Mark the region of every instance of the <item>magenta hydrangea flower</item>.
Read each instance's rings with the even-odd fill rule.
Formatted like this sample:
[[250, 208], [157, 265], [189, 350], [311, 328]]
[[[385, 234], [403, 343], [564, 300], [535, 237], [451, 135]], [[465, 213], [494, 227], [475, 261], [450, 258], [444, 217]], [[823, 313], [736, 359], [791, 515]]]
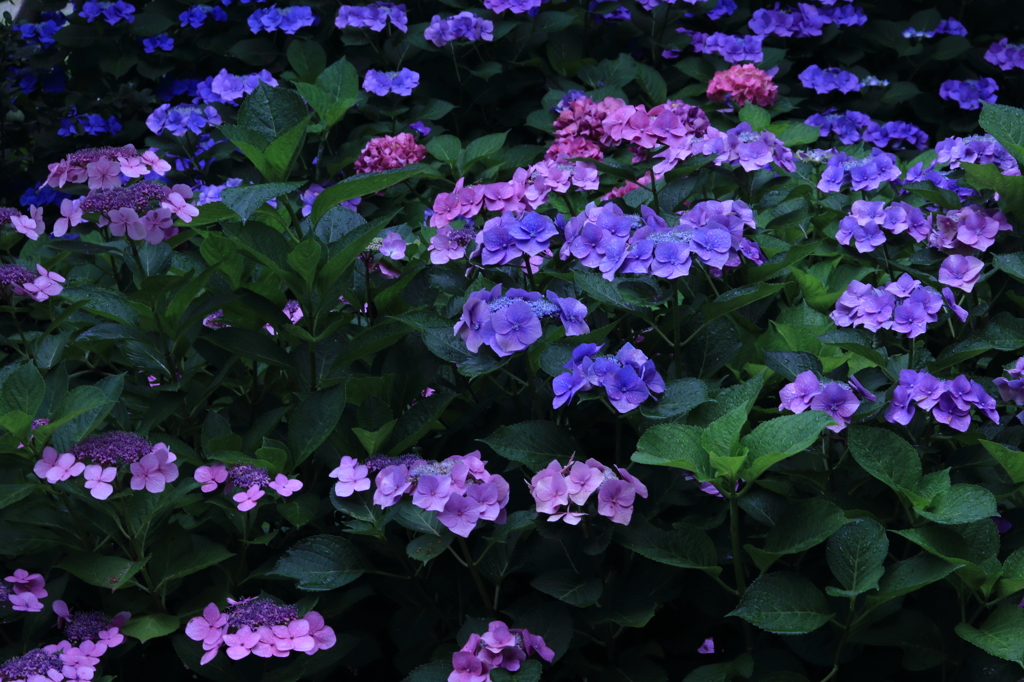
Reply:
[[163, 491], [167, 483], [172, 482], [178, 478], [178, 469], [174, 462], [177, 458], [167, 447], [165, 443], [159, 443], [152, 447], [151, 452], [143, 457], [137, 462], [131, 464], [130, 469], [132, 476], [130, 487], [134, 490], [140, 490], [145, 489], [152, 493], [159, 493]]
[[365, 465], [359, 464], [358, 460], [348, 456], [343, 456], [340, 461], [339, 466], [330, 472], [329, 477], [339, 480], [335, 485], [335, 494], [339, 497], [349, 497], [357, 491], [364, 491], [370, 489], [370, 480], [368, 476], [368, 470]]

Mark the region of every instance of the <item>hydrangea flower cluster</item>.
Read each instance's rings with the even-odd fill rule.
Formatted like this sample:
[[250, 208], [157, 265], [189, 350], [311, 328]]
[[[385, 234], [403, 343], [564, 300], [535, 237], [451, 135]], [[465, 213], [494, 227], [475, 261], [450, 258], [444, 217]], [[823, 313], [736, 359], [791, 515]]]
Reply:
[[[0, 294], [7, 298], [13, 295], [28, 296], [29, 294], [23, 289], [24, 285], [33, 281], [34, 277], [32, 271], [21, 265], [17, 264], [0, 264]], [[0, 207], [0, 211], [4, 210]]]
[[484, 635], [471, 634], [466, 644], [452, 656], [453, 672], [447, 677], [448, 682], [491, 682], [490, 670], [499, 667], [511, 672], [519, 670], [522, 662], [529, 656], [535, 654], [543, 660], [550, 662], [554, 660], [554, 651], [547, 646], [541, 636], [532, 634], [526, 629], [509, 628], [503, 621], [491, 621]]
[[83, 149], [72, 153], [60, 161], [48, 166], [49, 172], [45, 185], [59, 189], [69, 182], [73, 184], [88, 183], [89, 189], [103, 189], [120, 187], [123, 183], [121, 177], [134, 178], [145, 176], [152, 172], [162, 175], [171, 167], [150, 150], [140, 155], [132, 144], [121, 147], [103, 147]]
[[384, 72], [374, 69], [367, 70], [362, 87], [366, 91], [379, 96], [384, 96], [391, 93], [401, 96], [410, 96], [413, 89], [419, 85], [420, 77], [418, 73], [407, 68], [403, 68], [399, 71]]
[[805, 123], [819, 128], [820, 135], [824, 138], [834, 133], [843, 144], [851, 145], [863, 140], [881, 148], [891, 145], [892, 149], [902, 149], [908, 144], [923, 150], [927, 145], [928, 135], [918, 127], [910, 123], [902, 121], [893, 121], [878, 123], [865, 114], [851, 110], [840, 112], [833, 108], [806, 118]]
[[9, 225], [19, 232], [33, 241], [37, 240], [45, 231], [45, 225], [42, 208], [30, 204], [28, 217], [19, 210], [11, 207], [0, 207], [0, 226]]
[[861, 158], [855, 158], [843, 152], [838, 152], [829, 159], [816, 187], [824, 192], [840, 192], [845, 183], [849, 182], [853, 190], [875, 190], [885, 182], [898, 179], [901, 174], [895, 155], [874, 147], [868, 156]]
[[110, 649], [124, 643], [124, 635], [119, 631], [131, 614], [123, 612], [108, 621], [101, 612], [71, 612], [63, 601], [54, 601], [53, 607], [58, 616], [58, 625], [66, 624], [64, 635], [68, 638], [60, 642], [32, 650], [0, 665], [0, 680], [7, 682], [62, 682], [66, 680], [92, 680], [101, 657]]
[[640, 350], [627, 343], [614, 355], [597, 355], [603, 346], [591, 343], [578, 345], [573, 351], [572, 358], [562, 367], [571, 371], [556, 376], [552, 382], [554, 396], [552, 407], [556, 409], [570, 402], [576, 394], [597, 387], [603, 387], [610, 403], [621, 415], [636, 409], [654, 393], [664, 393], [665, 383], [652, 361]]
[[861, 386], [852, 375], [850, 384], [839, 382], [824, 382], [812, 371], [805, 371], [796, 376], [794, 381], [784, 386], [780, 391], [780, 411], [787, 410], [799, 414], [809, 409], [823, 412], [829, 415], [835, 423], [826, 428], [837, 433], [841, 431], [850, 423], [850, 419], [860, 406], [862, 398], [875, 402], [876, 397]]
[[851, 240], [859, 253], [870, 252], [887, 241], [883, 229], [897, 235], [909, 230], [918, 242], [931, 233], [932, 225], [931, 214], [926, 215], [918, 208], [904, 202], [893, 202], [887, 208], [884, 201], [873, 201], [857, 200], [852, 204], [850, 214], [840, 221], [836, 239], [843, 245], [851, 245]]
[[[194, 473], [194, 480], [203, 484], [200, 489], [205, 493], [213, 492], [223, 483], [230, 479], [231, 484], [225, 487], [225, 495], [236, 489], [241, 489], [231, 497], [239, 511], [246, 512], [256, 507], [259, 499], [265, 495], [264, 487], [268, 487], [283, 497], [289, 497], [304, 486], [298, 479], [289, 479], [285, 474], [278, 474], [272, 481], [266, 468], [243, 463], [236, 463], [228, 467], [221, 463], [198, 467]], [[302, 318], [302, 312], [296, 305], [289, 317], [295, 321]]]
[[529, 259], [541, 256], [552, 256], [550, 238], [561, 234], [552, 219], [542, 214], [531, 211], [521, 213], [505, 212], [500, 216], [487, 221], [480, 232], [476, 234], [477, 249], [471, 255], [472, 259], [479, 257], [483, 265], [506, 265], [524, 256]]
[[375, 32], [382, 32], [389, 22], [397, 29], [404, 33], [408, 31], [408, 20], [405, 4], [396, 4], [388, 2], [374, 2], [364, 6], [341, 5], [335, 20], [335, 27], [340, 28], [366, 28]]
[[420, 161], [426, 156], [426, 148], [416, 142], [412, 134], [404, 132], [394, 136], [384, 136], [371, 139], [362, 150], [354, 165], [357, 173], [375, 172], [404, 167]]
[[725, 71], [716, 72], [708, 84], [707, 95], [710, 100], [739, 107], [749, 103], [764, 107], [774, 104], [778, 96], [778, 88], [772, 80], [771, 74], [751, 64], [739, 64], [731, 67]]
[[56, 42], [54, 36], [68, 21], [67, 17], [61, 12], [45, 12], [40, 14], [40, 21], [35, 23], [25, 23], [17, 24], [13, 28], [21, 34], [21, 38], [27, 42], [34, 42], [44, 47], [52, 45]]
[[[1002, 399], [1007, 402], [1012, 402], [1019, 406], [1024, 405], [1024, 356], [1016, 361], [1014, 366], [1006, 371], [1009, 374], [1010, 380], [1003, 377], [996, 378], [993, 382], [997, 388]], [[1024, 423], [1024, 410], [1017, 415], [1018, 420]]]
[[228, 15], [221, 7], [212, 5], [202, 4], [190, 5], [188, 9], [179, 14], [180, 28], [190, 27], [196, 29], [201, 28], [204, 24], [208, 17], [220, 22], [228, 21]]
[[467, 219], [472, 218], [485, 208], [494, 211], [515, 211], [534, 210], [545, 202], [551, 187], [567, 191], [570, 186], [596, 188], [596, 170], [584, 163], [565, 164], [554, 162], [542, 162], [527, 169], [517, 169], [509, 181], [464, 187], [465, 178], [459, 178], [451, 193], [439, 193], [435, 197], [429, 223], [433, 227], [442, 228], [459, 218]]
[[[994, 244], [998, 232], [1013, 230], [1003, 213], [997, 209], [987, 209], [969, 204], [957, 209], [948, 211], [943, 215], [936, 216], [935, 229], [927, 235], [929, 245], [945, 253], [967, 255], [976, 251], [986, 251]], [[915, 231], [910, 233], [918, 242], [923, 241]]]
[[718, 54], [727, 62], [733, 64], [747, 61], [756, 63], [764, 60], [762, 48], [763, 38], [759, 35], [731, 35], [719, 32], [709, 34], [698, 32], [691, 32], [691, 45], [696, 52], [703, 54]]
[[976, 110], [981, 108], [983, 102], [993, 103], [997, 101], [997, 93], [999, 87], [996, 81], [991, 78], [985, 77], [973, 80], [947, 80], [940, 85], [939, 96], [943, 99], [957, 102], [960, 108], [966, 110]]
[[52, 297], [58, 296], [63, 290], [63, 285], [65, 278], [55, 271], [49, 271], [41, 265], [36, 264], [37, 275], [33, 275], [28, 269], [18, 265], [0, 265], [0, 286], [7, 288], [14, 294], [28, 297], [37, 302], [43, 302]]
[[1000, 421], [995, 398], [989, 395], [979, 383], [961, 375], [952, 380], [943, 381], [924, 371], [908, 370], [900, 371], [898, 384], [893, 391], [893, 396], [885, 415], [887, 421], [904, 425], [909, 424], [916, 412], [917, 407], [930, 412], [935, 420], [961, 432], [965, 432], [971, 424], [971, 407], [976, 408], [996, 424]]
[[[582, 510], [593, 493], [597, 492], [597, 513], [617, 524], [628, 525], [631, 519], [635, 497], [648, 498], [648, 491], [646, 486], [626, 470], [616, 465], [614, 470], [591, 458], [584, 462], [570, 462], [564, 468], [556, 459], [535, 475], [528, 484], [538, 512], [548, 514], [548, 522], [556, 522], [562, 520], [571, 525], [577, 525], [587, 513]], [[571, 511], [574, 506], [578, 511]]]
[[494, 26], [492, 21], [484, 19], [468, 11], [463, 11], [453, 16], [442, 19], [440, 15], [434, 15], [424, 33], [424, 39], [438, 47], [442, 47], [455, 40], [462, 39], [472, 42], [481, 40], [489, 42], [493, 40], [493, 34]]
[[811, 65], [801, 72], [798, 77], [802, 85], [807, 88], [812, 89], [819, 94], [824, 94], [834, 91], [838, 91], [845, 94], [851, 92], [859, 91], [861, 87], [861, 81], [854, 73], [835, 67], [831, 67], [824, 69], [817, 65]]
[[122, 21], [130, 24], [134, 22], [135, 7], [123, 0], [117, 0], [113, 2], [97, 2], [93, 0], [87, 0], [83, 4], [78, 16], [86, 19], [88, 23], [92, 23], [101, 16], [111, 27]]
[[115, 134], [121, 131], [122, 126], [118, 119], [113, 115], [105, 119], [100, 114], [74, 114], [61, 119], [57, 134], [62, 137], [70, 137], [80, 135], [98, 136], [108, 134]]
[[458, 536], [468, 537], [479, 521], [492, 521], [499, 524], [505, 523], [507, 515], [505, 508], [509, 499], [509, 484], [502, 476], [488, 472], [478, 450], [464, 455], [454, 455], [440, 462], [424, 460], [412, 454], [398, 457], [375, 456], [363, 463], [349, 456], [342, 457], [338, 466], [328, 476], [339, 480], [335, 485], [335, 495], [342, 498], [370, 489], [369, 472], [377, 471], [373, 502], [383, 508], [393, 506], [406, 494], [410, 494], [412, 504], [424, 510], [436, 512], [438, 521]]
[[308, 655], [334, 647], [336, 636], [332, 628], [326, 625], [322, 616], [317, 611], [310, 611], [300, 618], [297, 606], [279, 604], [266, 597], [251, 597], [239, 600], [227, 599], [228, 607], [222, 613], [215, 603], [208, 604], [201, 615], [191, 619], [186, 626], [185, 634], [194, 641], [201, 642], [204, 653], [200, 662], [204, 666], [215, 658], [223, 646], [228, 657], [233, 660], [240, 660], [252, 654], [261, 658], [288, 657], [294, 651]]
[[494, 12], [499, 14], [507, 10], [514, 14], [530, 13], [531, 17], [547, 0], [483, 0], [484, 7]]
[[774, 163], [791, 172], [796, 170], [791, 150], [787, 147], [770, 131], [754, 131], [750, 123], [744, 122], [724, 133], [709, 126], [706, 138], [691, 140], [690, 151], [706, 155], [716, 155], [714, 163], [717, 167], [723, 164], [738, 165], [748, 172], [770, 167]]
[[0, 583], [0, 605], [7, 603], [12, 610], [24, 612], [40, 612], [43, 606], [40, 600], [48, 596], [44, 577], [38, 573], [30, 573], [23, 569], [16, 569], [13, 574], [4, 578]]
[[175, 481], [179, 475], [175, 454], [163, 443], [152, 445], [145, 439], [133, 433], [121, 431], [113, 431], [86, 437], [65, 453], [60, 453], [51, 446], [45, 446], [41, 460], [37, 461], [33, 469], [35, 475], [51, 484], [83, 476], [86, 488], [94, 499], [106, 500], [113, 492], [119, 468], [127, 465], [131, 474], [130, 489], [137, 491], [145, 490], [154, 494], [162, 492], [168, 483]]
[[506, 357], [525, 349], [542, 336], [541, 319], [549, 317], [558, 318], [563, 325], [566, 336], [576, 336], [588, 333], [590, 329], [585, 320], [587, 307], [575, 298], [561, 297], [549, 290], [544, 298], [540, 293], [511, 288], [503, 295], [500, 283], [490, 290], [483, 290], [472, 292], [463, 307], [461, 318], [454, 326], [454, 333], [465, 342], [470, 352], [477, 353], [481, 345], [487, 345], [500, 357]]
[[208, 77], [196, 84], [196, 93], [193, 99], [193, 103], [215, 104], [220, 103], [238, 106], [244, 96], [251, 93], [262, 83], [275, 87], [279, 82], [265, 69], [258, 72], [242, 76], [230, 74], [226, 69], [222, 69], [217, 75]]
[[156, 244], [176, 235], [179, 231], [172, 222], [175, 216], [187, 223], [200, 212], [189, 201], [193, 196], [192, 190], [186, 185], [175, 185], [171, 187], [154, 182], [144, 181], [127, 186], [95, 190], [80, 200], [63, 200], [61, 208], [62, 218], [55, 223], [54, 236], [62, 236], [68, 227], [82, 223], [84, 214], [98, 213], [97, 226], [108, 227], [112, 236]]
[[985, 60], [997, 66], [1004, 71], [1010, 70], [1014, 68], [1024, 69], [1024, 45], [1016, 44], [1009, 44], [1007, 38], [1004, 38], [991, 44], [984, 55]]
[[263, 31], [270, 33], [281, 31], [288, 35], [292, 35], [302, 28], [315, 25], [318, 21], [309, 6], [294, 5], [279, 9], [276, 4], [266, 8], [259, 8], [249, 17], [247, 23], [252, 33], [257, 34]]
[[924, 333], [928, 324], [938, 322], [938, 314], [945, 303], [963, 322], [968, 313], [956, 305], [951, 288], [944, 288], [942, 295], [905, 272], [898, 280], [880, 288], [855, 280], [850, 283], [846, 291], [840, 296], [830, 317], [840, 327], [863, 327], [875, 333], [880, 329], [888, 329], [914, 338]]
[[961, 163], [991, 164], [997, 165], [1003, 175], [1020, 175], [1020, 169], [1017, 161], [1005, 148], [989, 134], [964, 137], [953, 137], [947, 138], [937, 143], [935, 148], [937, 155], [934, 165], [939, 166], [948, 165], [950, 169], [958, 169]]
[[155, 36], [144, 38], [142, 40], [143, 49], [145, 53], [150, 54], [160, 51], [171, 52], [174, 48], [174, 39], [169, 36], [164, 32]]
[[961, 22], [951, 17], [946, 19], [941, 20], [934, 30], [926, 31], [919, 30], [909, 27], [903, 31], [902, 36], [905, 38], [929, 38], [942, 34], [958, 36], [965, 36], [969, 33], [966, 28]]
[[[799, 3], [796, 10], [787, 11], [778, 9], [761, 9], [755, 10], [748, 24], [751, 31], [760, 36], [770, 35], [774, 34], [783, 37], [810, 37], [822, 35], [822, 26], [833, 23], [832, 16], [823, 12], [821, 8], [805, 3]], [[849, 21], [844, 17], [840, 17], [844, 21]]]
[[145, 122], [150, 131], [158, 135], [165, 131], [176, 137], [184, 136], [189, 131], [195, 134], [199, 134], [209, 125], [221, 125], [222, 121], [220, 115], [214, 107], [209, 105], [203, 106], [188, 104], [178, 104], [173, 107], [166, 103], [161, 105], [148, 116]]

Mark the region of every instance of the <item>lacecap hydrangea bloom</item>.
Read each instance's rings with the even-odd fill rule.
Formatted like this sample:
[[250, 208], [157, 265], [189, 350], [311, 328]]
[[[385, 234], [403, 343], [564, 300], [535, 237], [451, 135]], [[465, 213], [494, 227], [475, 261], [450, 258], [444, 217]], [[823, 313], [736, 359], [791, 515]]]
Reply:
[[927, 372], [907, 369], [900, 372], [898, 384], [893, 390], [893, 396], [885, 415], [887, 421], [904, 425], [910, 424], [918, 407], [931, 413], [934, 419], [960, 432], [965, 432], [971, 424], [972, 407], [978, 410], [996, 424], [1000, 422], [996, 400], [986, 392], [982, 385], [962, 374], [951, 380], [940, 380]]
[[199, 664], [205, 665], [215, 658], [222, 648], [226, 646], [226, 655], [233, 660], [240, 660], [251, 654], [261, 658], [284, 657], [300, 652], [309, 655], [334, 647], [337, 638], [332, 628], [326, 625], [322, 616], [317, 611], [310, 611], [300, 617], [297, 606], [280, 604], [267, 597], [250, 597], [238, 600], [227, 599], [228, 607], [222, 613], [215, 603], [208, 604], [201, 615], [191, 619], [186, 626], [185, 634], [194, 641], [201, 642], [204, 653]]
[[279, 84], [277, 80], [265, 69], [258, 72], [245, 75], [237, 75], [231, 74], [224, 68], [214, 76], [210, 76], [196, 84], [196, 94], [193, 99], [193, 103], [204, 103], [211, 104], [222, 103], [237, 106], [245, 95], [250, 94], [262, 83], [275, 87]]
[[505, 523], [507, 515], [505, 508], [509, 499], [509, 485], [502, 476], [488, 472], [478, 450], [464, 455], [456, 455], [439, 462], [424, 460], [412, 454], [398, 457], [375, 456], [362, 463], [352, 457], [344, 456], [329, 476], [338, 480], [334, 490], [336, 496], [344, 498], [370, 488], [369, 473], [375, 471], [373, 503], [383, 508], [394, 506], [407, 494], [411, 497], [411, 504], [425, 510], [435, 512], [439, 522], [460, 537], [468, 537], [480, 521], [492, 521], [499, 524]]
[[[202, 484], [201, 491], [205, 493], [213, 492], [223, 483], [230, 480], [230, 484], [224, 487], [224, 495], [231, 495], [239, 511], [246, 512], [255, 508], [260, 500], [266, 494], [263, 488], [269, 488], [282, 497], [288, 497], [302, 489], [303, 483], [297, 479], [291, 479], [284, 474], [278, 473], [272, 480], [267, 469], [242, 462], [237, 462], [228, 466], [218, 463], [198, 467], [193, 476], [196, 481]], [[302, 317], [301, 310], [296, 306], [289, 317], [294, 322]]]
[[6, 603], [13, 611], [28, 612], [42, 612], [43, 606], [41, 600], [49, 595], [45, 587], [46, 581], [40, 573], [30, 573], [24, 569], [16, 569], [13, 574], [0, 580], [0, 609]]
[[834, 91], [838, 91], [845, 94], [850, 92], [859, 91], [861, 86], [861, 81], [854, 73], [835, 67], [831, 67], [824, 69], [817, 65], [811, 65], [801, 72], [798, 77], [802, 85], [807, 88], [812, 89], [819, 94], [824, 94]]
[[[1024, 356], [1017, 359], [1013, 367], [1005, 370], [1011, 379], [1000, 377], [993, 380], [993, 381], [1003, 401], [1012, 402], [1019, 406], [1024, 405]], [[1017, 415], [1018, 420], [1024, 423], [1024, 410]]]
[[590, 330], [585, 320], [587, 307], [575, 298], [561, 297], [549, 290], [544, 298], [540, 293], [511, 288], [504, 295], [500, 284], [491, 289], [472, 292], [464, 305], [461, 318], [454, 327], [454, 333], [465, 342], [469, 351], [473, 353], [478, 352], [481, 345], [487, 345], [500, 357], [506, 357], [518, 351], [524, 350], [542, 336], [541, 318], [557, 317], [564, 327], [566, 337], [587, 334]]
[[947, 80], [940, 85], [939, 96], [943, 99], [957, 102], [961, 109], [970, 110], [976, 110], [981, 108], [983, 102], [993, 103], [997, 101], [998, 84], [994, 79], [985, 77], [980, 79], [970, 80]]
[[443, 18], [439, 15], [434, 15], [424, 34], [424, 39], [438, 47], [442, 47], [455, 40], [462, 39], [472, 42], [481, 40], [489, 42], [493, 40], [493, 34], [494, 26], [492, 21], [484, 19], [468, 11], [465, 11], [447, 18]]
[[216, 109], [209, 105], [203, 106], [188, 104], [181, 104], [173, 106], [165, 103], [161, 105], [148, 116], [145, 122], [150, 131], [158, 135], [165, 131], [176, 137], [184, 136], [188, 131], [198, 135], [209, 125], [222, 125], [222, 120]]
[[609, 518], [615, 524], [628, 525], [632, 516], [635, 497], [647, 498], [648, 492], [646, 486], [626, 470], [616, 465], [613, 469], [591, 458], [585, 462], [571, 461], [564, 468], [556, 459], [535, 475], [528, 484], [530, 492], [534, 499], [538, 513], [549, 514], [548, 522], [556, 522], [562, 520], [571, 525], [577, 525], [587, 513], [583, 511], [592, 494], [597, 493], [596, 509], [599, 515]]
[[368, 70], [364, 79], [362, 87], [365, 91], [381, 96], [391, 93], [401, 96], [410, 96], [413, 89], [419, 85], [420, 77], [418, 73], [407, 68], [403, 68], [399, 71], [384, 72], [374, 69]]
[[571, 359], [562, 366], [570, 372], [558, 375], [552, 382], [553, 397], [552, 406], [555, 410], [570, 402], [576, 394], [598, 387], [604, 388], [609, 402], [621, 415], [637, 408], [654, 394], [664, 393], [665, 383], [652, 361], [640, 350], [627, 343], [615, 354], [599, 355], [602, 346], [591, 343], [578, 345], [573, 351]]
[[531, 12], [538, 9], [546, 0], [484, 0], [483, 4], [485, 8], [499, 14], [507, 10], [514, 14], [519, 14]]
[[168, 483], [175, 481], [179, 475], [175, 454], [163, 443], [152, 445], [145, 439], [133, 433], [121, 431], [113, 431], [87, 437], [62, 454], [51, 446], [45, 446], [41, 459], [36, 462], [33, 471], [37, 477], [51, 484], [83, 476], [85, 488], [94, 499], [105, 500], [114, 492], [114, 486], [119, 472], [127, 468], [131, 475], [129, 488], [136, 491], [145, 490], [153, 494], [162, 492]]
[[873, 147], [868, 156], [860, 158], [850, 156], [843, 152], [838, 152], [827, 160], [827, 164], [817, 185], [822, 192], [839, 192], [848, 181], [854, 190], [875, 190], [885, 182], [898, 179], [901, 174], [895, 155]]
[[388, 2], [374, 2], [364, 6], [341, 5], [335, 20], [335, 26], [339, 28], [366, 28], [375, 32], [382, 32], [388, 23], [403, 33], [408, 32], [408, 20], [405, 4], [396, 4]]
[[471, 254], [471, 258], [479, 258], [484, 265], [505, 265], [524, 257], [530, 258], [541, 255], [552, 256], [550, 238], [561, 234], [552, 219], [542, 214], [530, 211], [519, 213], [505, 212], [499, 217], [488, 220], [481, 231], [476, 234], [477, 249]]
[[935, 150], [937, 154], [935, 165], [940, 166], [947, 166], [951, 169], [959, 168], [961, 163], [992, 164], [999, 168], [1002, 175], [1020, 175], [1020, 169], [1017, 160], [998, 142], [990, 134], [964, 137], [949, 137], [936, 144]]
[[293, 35], [301, 28], [312, 26], [319, 20], [313, 15], [311, 7], [294, 5], [279, 9], [276, 4], [266, 8], [260, 8], [254, 11], [247, 22], [252, 33], [257, 34], [263, 31], [270, 33], [277, 31], [281, 31], [289, 35]]
[[535, 655], [550, 663], [554, 658], [554, 651], [546, 645], [543, 638], [524, 629], [509, 628], [503, 621], [491, 621], [488, 626], [488, 631], [482, 635], [472, 633], [465, 645], [452, 656], [453, 671], [447, 678], [448, 682], [487, 682], [491, 680], [490, 671], [499, 668], [513, 672], [519, 670], [522, 662], [529, 656]]
[[779, 411], [788, 410], [797, 414], [809, 409], [823, 412], [829, 415], [835, 423], [826, 428], [834, 432], [840, 432], [850, 423], [850, 419], [860, 406], [862, 398], [875, 402], [876, 397], [865, 389], [852, 376], [849, 384], [835, 381], [827, 382], [821, 380], [813, 371], [805, 371], [795, 377], [794, 381], [781, 388]]

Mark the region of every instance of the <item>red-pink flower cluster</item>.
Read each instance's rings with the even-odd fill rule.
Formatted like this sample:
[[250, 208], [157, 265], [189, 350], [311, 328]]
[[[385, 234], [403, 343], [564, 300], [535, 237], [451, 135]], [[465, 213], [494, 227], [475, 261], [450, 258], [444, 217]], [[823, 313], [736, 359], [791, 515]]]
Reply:
[[724, 71], [716, 72], [708, 86], [707, 95], [712, 101], [741, 106], [751, 103], [764, 107], [774, 104], [778, 96], [778, 90], [769, 73], [751, 64], [737, 64]]
[[426, 148], [416, 142], [412, 134], [404, 132], [394, 136], [385, 136], [371, 139], [363, 149], [354, 164], [357, 173], [377, 172], [404, 167], [421, 161], [426, 156]]
[[214, 658], [223, 646], [227, 646], [226, 653], [233, 660], [239, 660], [251, 654], [264, 658], [289, 656], [293, 651], [313, 655], [316, 651], [330, 649], [336, 642], [336, 636], [332, 628], [327, 626], [319, 613], [312, 610], [300, 618], [296, 606], [278, 604], [267, 598], [262, 597], [238, 600], [228, 599], [228, 608], [222, 613], [215, 603], [211, 603], [203, 610], [203, 615], [192, 618], [186, 626], [186, 636], [201, 643], [205, 652], [200, 662], [204, 666]]

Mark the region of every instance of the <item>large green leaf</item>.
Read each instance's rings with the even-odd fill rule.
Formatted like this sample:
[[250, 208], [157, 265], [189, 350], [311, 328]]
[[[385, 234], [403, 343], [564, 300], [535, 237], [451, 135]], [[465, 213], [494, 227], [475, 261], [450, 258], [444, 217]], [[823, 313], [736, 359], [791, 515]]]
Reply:
[[829, 586], [826, 591], [833, 596], [853, 596], [878, 587], [878, 583], [884, 572], [883, 564], [888, 552], [889, 543], [884, 527], [875, 520], [868, 518], [858, 518], [838, 529], [829, 539], [827, 546], [827, 561], [832, 572], [844, 589], [839, 591]]
[[368, 567], [365, 559], [355, 546], [348, 540], [334, 535], [316, 535], [302, 540], [291, 547], [277, 563], [273, 571], [273, 575], [295, 579], [298, 588], [310, 591], [324, 591], [336, 589], [350, 583], [358, 578]]
[[88, 584], [114, 591], [123, 586], [134, 584], [133, 576], [144, 567], [148, 559], [136, 562], [120, 557], [105, 556], [95, 553], [68, 556], [55, 566], [71, 573]]
[[1024, 667], [1024, 610], [1015, 605], [1003, 604], [994, 611], [978, 629], [966, 623], [959, 623], [954, 630], [962, 638], [994, 656], [1019, 663]]
[[26, 362], [5, 377], [0, 385], [0, 415], [18, 411], [34, 416], [42, 403], [45, 392], [45, 384], [36, 367], [30, 362]]
[[558, 569], [540, 574], [529, 583], [539, 591], [552, 596], [575, 607], [582, 608], [589, 606], [597, 602], [601, 595], [603, 587], [602, 581], [597, 576], [586, 578], [569, 569]]
[[547, 421], [531, 421], [501, 427], [488, 437], [479, 441], [488, 445], [504, 458], [522, 464], [531, 471], [536, 472], [544, 468], [554, 459], [564, 464], [578, 448], [575, 441], [567, 429]]
[[324, 190], [316, 199], [313, 206], [311, 217], [314, 225], [332, 208], [345, 201], [384, 190], [403, 181], [416, 177], [434, 173], [432, 167], [419, 163], [400, 168], [384, 171], [353, 175]]
[[727, 615], [737, 616], [764, 630], [778, 634], [804, 634], [814, 631], [829, 621], [832, 616], [825, 597], [817, 587], [806, 578], [792, 572], [778, 572], [760, 576], [748, 588], [735, 610]]
[[938, 523], [947, 525], [967, 523], [996, 516], [998, 515], [995, 496], [988, 490], [979, 486], [970, 484], [957, 484], [936, 496], [926, 510], [918, 509], [918, 513], [922, 516]]
[[270, 200], [298, 189], [304, 183], [300, 182], [274, 182], [268, 183], [225, 188], [221, 194], [223, 203], [237, 213], [244, 224], [254, 212]]
[[703, 430], [696, 427], [677, 424], [666, 424], [653, 427], [644, 432], [631, 459], [636, 463], [673, 467], [691, 471], [702, 481], [709, 481], [716, 477], [708, 455], [702, 444], [702, 436]]
[[979, 118], [979, 122], [982, 128], [996, 139], [1020, 164], [1024, 167], [1024, 110], [1014, 107], [1000, 104], [988, 103], [983, 103], [983, 108]]
[[855, 426], [850, 428], [849, 445], [851, 454], [857, 463], [868, 473], [899, 493], [913, 488], [922, 477], [922, 469], [919, 456], [903, 438], [887, 430], [880, 428]]
[[678, 524], [671, 530], [661, 530], [651, 525], [641, 518], [634, 516], [628, 527], [617, 528], [616, 537], [621, 545], [653, 561], [681, 568], [696, 568], [717, 575], [721, 570], [714, 544], [708, 535], [702, 531], [684, 524]]
[[1024, 483], [1024, 452], [1010, 448], [1002, 444], [984, 440], [979, 441], [985, 448], [1003, 467], [1009, 475], [1013, 483]]
[[346, 400], [346, 392], [344, 383], [331, 388], [307, 395], [293, 410], [288, 419], [288, 443], [296, 464], [301, 463], [318, 447], [325, 441], [340, 419]]
[[167, 614], [150, 614], [134, 617], [124, 624], [120, 629], [123, 634], [133, 637], [144, 643], [149, 640], [171, 634], [177, 630], [180, 625], [180, 621], [177, 617]]
[[825, 412], [810, 410], [800, 414], [782, 416], [762, 423], [741, 440], [741, 444], [748, 449], [747, 464], [742, 473], [743, 477], [748, 480], [756, 480], [771, 466], [810, 447], [820, 436], [822, 429], [834, 422]]

